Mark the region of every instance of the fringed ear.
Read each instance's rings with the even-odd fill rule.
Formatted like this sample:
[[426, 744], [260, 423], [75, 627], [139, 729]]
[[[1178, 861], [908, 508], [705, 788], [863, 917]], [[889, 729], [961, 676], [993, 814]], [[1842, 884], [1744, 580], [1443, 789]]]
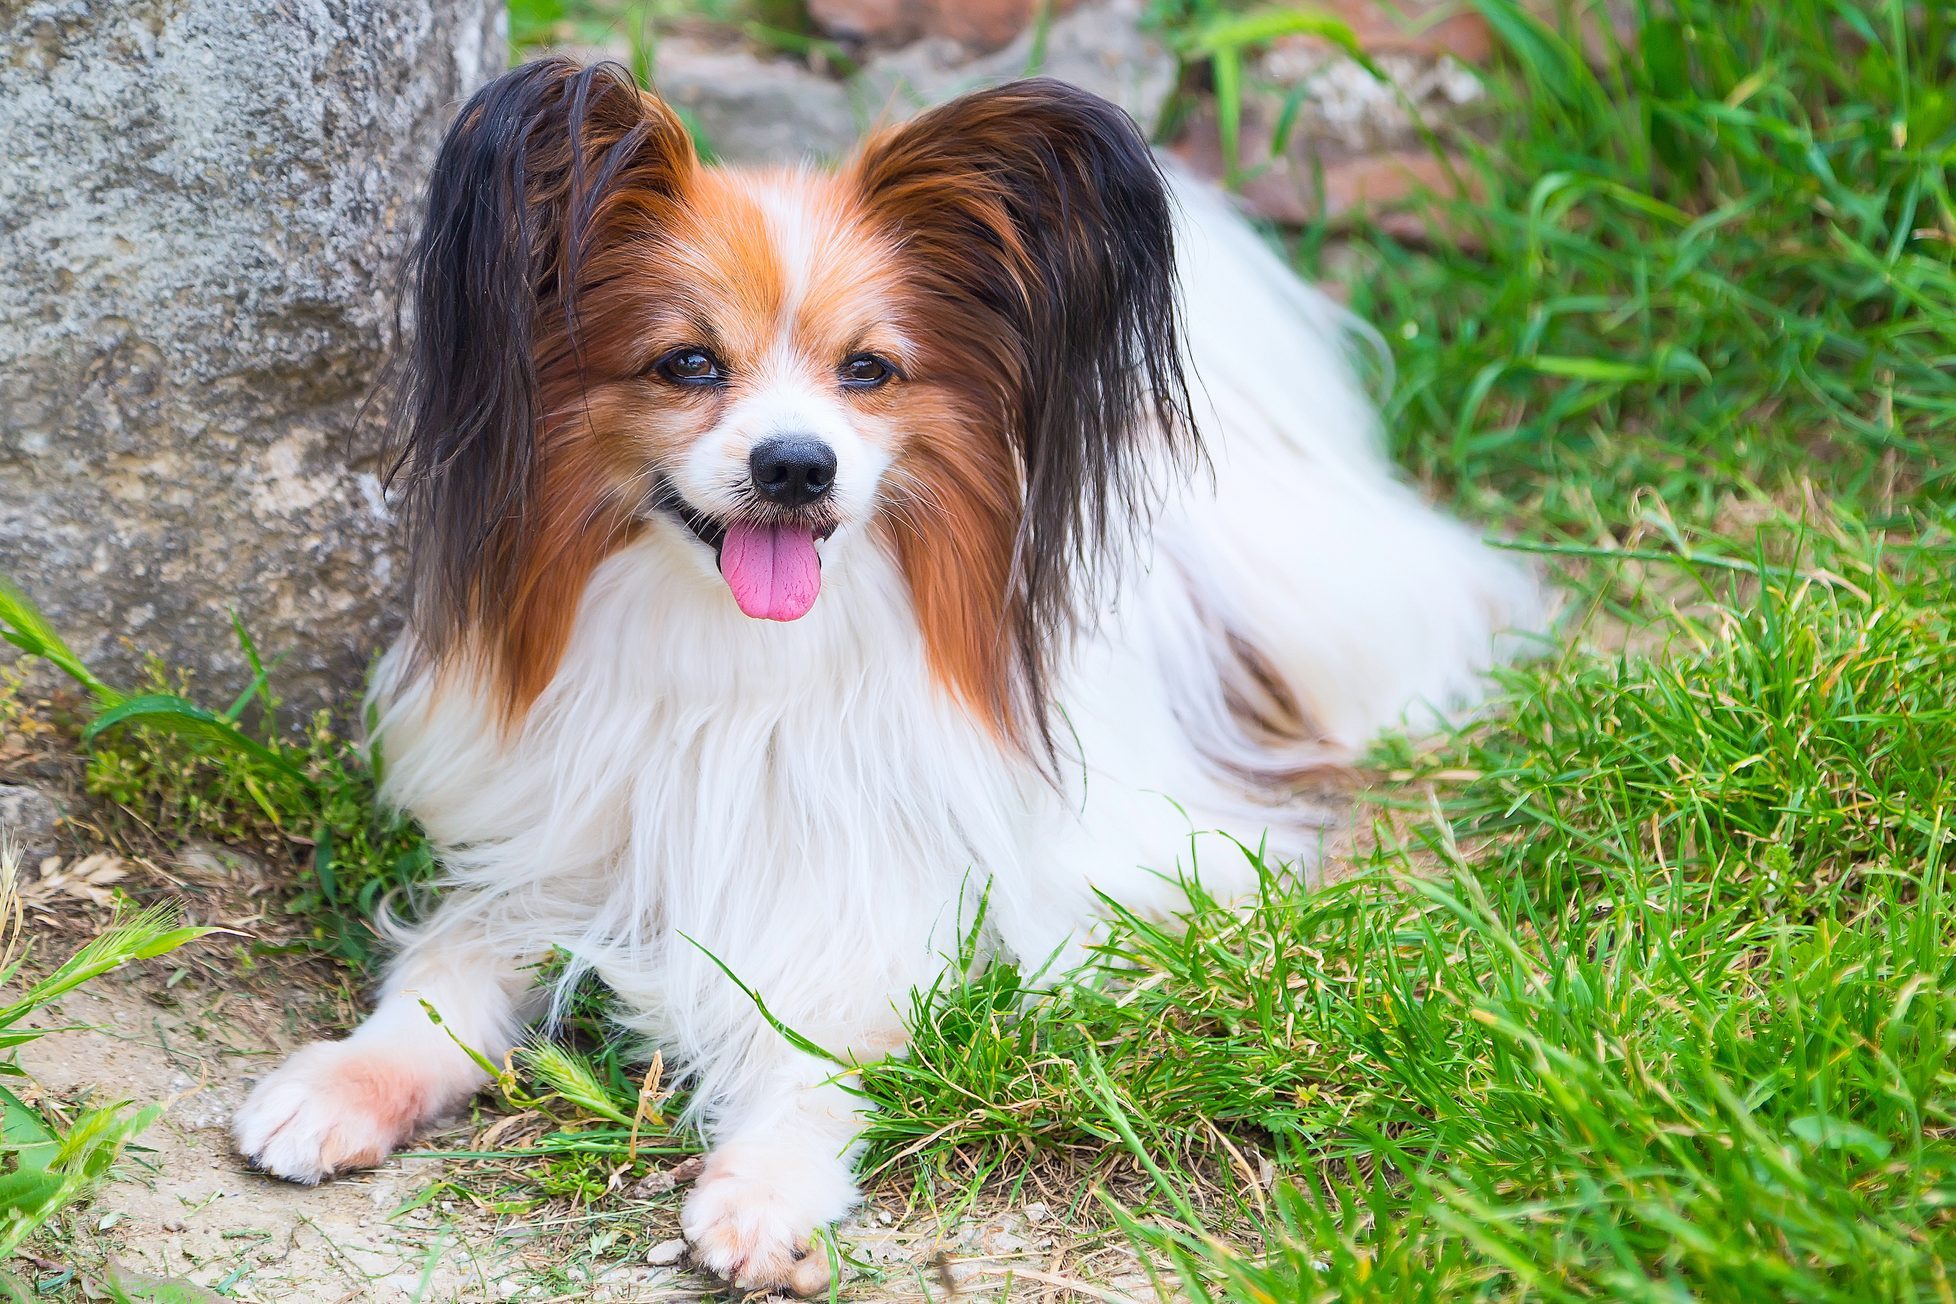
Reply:
[[962, 400], [1007, 446], [1020, 478], [1023, 507], [1013, 544], [1012, 576], [997, 634], [1012, 642], [1018, 734], [1053, 749], [1045, 696], [1050, 667], [1077, 625], [1108, 546], [1145, 521], [1162, 471], [1199, 454], [1182, 367], [1171, 197], [1152, 153], [1133, 121], [1112, 104], [1060, 81], [1033, 78], [965, 96], [870, 140], [850, 171], [870, 211], [893, 232]]
[[544, 477], [539, 444], [543, 369], [577, 365], [579, 284], [594, 237], [681, 188], [695, 163], [692, 143], [675, 116], [614, 63], [585, 68], [561, 57], [516, 68], [483, 88], [467, 103], [444, 140], [432, 175], [425, 221], [410, 262], [411, 341], [397, 383], [402, 443], [394, 469], [410, 544], [415, 632], [423, 653], [438, 657], [465, 634], [519, 606], [538, 536], [537, 505]]

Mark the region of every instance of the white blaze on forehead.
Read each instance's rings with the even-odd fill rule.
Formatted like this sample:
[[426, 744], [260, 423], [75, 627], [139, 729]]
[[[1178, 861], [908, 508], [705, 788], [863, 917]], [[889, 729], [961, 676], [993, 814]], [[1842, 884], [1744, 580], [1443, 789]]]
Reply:
[[[803, 309], [822, 277], [856, 277], [858, 289], [865, 256], [874, 259], [874, 241], [865, 247], [865, 234], [846, 206], [807, 169], [791, 169], [745, 176], [745, 194], [758, 212], [782, 279], [769, 365], [789, 367], [812, 365], [825, 375], [843, 359], [807, 357], [801, 351], [807, 343], [796, 339]], [[880, 316], [846, 323], [860, 333], [874, 332], [874, 348], [905, 355], [912, 344], [898, 321]]]
[[818, 212], [804, 174], [793, 172], [765, 179], [754, 186], [751, 195], [761, 213], [785, 280], [775, 329], [777, 346], [789, 344], [818, 261], [833, 229], [833, 220]]

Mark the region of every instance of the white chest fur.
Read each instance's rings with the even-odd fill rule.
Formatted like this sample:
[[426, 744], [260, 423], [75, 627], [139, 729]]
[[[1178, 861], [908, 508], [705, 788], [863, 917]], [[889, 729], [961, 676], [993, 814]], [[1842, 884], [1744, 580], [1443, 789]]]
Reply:
[[1025, 763], [999, 747], [933, 684], [905, 590], [892, 562], [870, 539], [840, 535], [829, 543], [823, 598], [805, 618], [789, 624], [758, 623], [738, 614], [697, 543], [675, 530], [657, 528], [601, 566], [586, 594], [561, 669], [515, 738], [498, 740], [475, 693], [431, 694], [426, 683], [392, 684], [384, 668], [381, 692], [398, 696], [377, 737], [386, 762], [387, 796], [423, 819], [477, 922], [529, 951], [548, 944], [571, 949], [644, 1012], [647, 1032], [711, 1045], [715, 1029], [674, 1026], [715, 1016], [729, 982], [709, 953], [811, 1036], [889, 1015], [895, 1000], [953, 950], [990, 876], [1018, 865], [1032, 810], [1057, 798]]

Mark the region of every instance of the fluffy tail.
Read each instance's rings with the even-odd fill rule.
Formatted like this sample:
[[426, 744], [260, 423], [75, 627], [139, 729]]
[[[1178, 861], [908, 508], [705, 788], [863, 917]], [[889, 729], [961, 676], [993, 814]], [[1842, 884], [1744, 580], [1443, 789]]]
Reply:
[[1354, 748], [1399, 721], [1420, 725], [1475, 704], [1487, 670], [1513, 653], [1544, 621], [1540, 590], [1525, 569], [1485, 545], [1477, 534], [1427, 505], [1395, 476], [1381, 449], [1376, 411], [1352, 367], [1352, 348], [1372, 332], [1295, 276], [1214, 190], [1184, 176], [1171, 177], [1184, 217], [1179, 235], [1198, 418], [1207, 434], [1215, 471], [1214, 494], [1194, 494], [1181, 548], [1208, 601], [1253, 642], [1327, 740]]

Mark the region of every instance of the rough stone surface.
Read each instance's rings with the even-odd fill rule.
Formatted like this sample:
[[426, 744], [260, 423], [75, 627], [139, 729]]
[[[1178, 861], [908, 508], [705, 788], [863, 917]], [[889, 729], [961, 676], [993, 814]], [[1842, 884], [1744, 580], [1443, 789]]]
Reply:
[[0, 784], [0, 838], [9, 841], [21, 854], [19, 863], [24, 872], [30, 872], [45, 857], [58, 853], [56, 830], [62, 817], [60, 810], [52, 799], [34, 787], [14, 784]]
[[856, 139], [861, 124], [847, 86], [792, 59], [765, 57], [743, 47], [722, 46], [678, 35], [661, 41], [654, 81], [658, 94], [684, 111], [699, 141], [718, 157], [741, 162], [789, 163], [838, 156]]
[[1477, 74], [1453, 58], [1373, 53], [1374, 63], [1388, 78], [1384, 83], [1340, 52], [1300, 43], [1276, 45], [1257, 63], [1249, 111], [1277, 114], [1294, 86], [1308, 89], [1290, 139], [1305, 148], [1348, 154], [1394, 148], [1417, 140], [1420, 121], [1443, 126], [1458, 120], [1485, 95]]
[[954, 39], [928, 38], [871, 60], [856, 78], [856, 100], [874, 120], [888, 121], [971, 90], [1034, 73], [1067, 81], [1107, 98], [1131, 114], [1151, 136], [1176, 80], [1175, 57], [1142, 24], [1146, 0], [1103, 0], [1067, 11], [1047, 25], [1039, 59], [1033, 59], [1039, 33], [1028, 29], [999, 51], [974, 59]]
[[[960, 93], [1024, 76], [1033, 65], [1035, 34], [1028, 29], [999, 50], [977, 55], [957, 40], [942, 34], [868, 56], [852, 78], [831, 78], [800, 61], [684, 34], [661, 40], [654, 77], [657, 92], [684, 111], [703, 142], [721, 159], [739, 163], [772, 163], [835, 159], [845, 154], [867, 129], [901, 120]], [[1081, 85], [1118, 103], [1151, 132], [1175, 83], [1175, 61], [1158, 40], [1140, 29], [1143, 0], [1100, 0], [1071, 7], [1050, 23], [1036, 71]], [[616, 56], [619, 51], [587, 50], [586, 56]]]
[[286, 658], [275, 680], [294, 707], [347, 700], [386, 628], [394, 582], [372, 415], [361, 416], [391, 329], [399, 255], [440, 132], [456, 100], [501, 66], [500, 4], [489, 0], [19, 0], [0, 4], [0, 370], [0, 570], [13, 574], [101, 673], [127, 680], [140, 648], [190, 669], [213, 697], [247, 678], [224, 612], [234, 606], [265, 653]]
[[[1235, 187], [1254, 211], [1281, 224], [1304, 225], [1362, 213], [1411, 240], [1430, 236], [1424, 216], [1405, 211], [1426, 190], [1457, 193], [1474, 179], [1458, 156], [1436, 157], [1423, 128], [1447, 141], [1449, 134], [1471, 129], [1485, 97], [1482, 83], [1470, 64], [1491, 54], [1491, 37], [1483, 20], [1421, 0], [1404, 13], [1391, 13], [1372, 0], [1338, 0], [1332, 5], [1385, 79], [1381, 80], [1326, 40], [1302, 37], [1281, 39], [1249, 61], [1244, 78]], [[1213, 106], [1204, 106], [1186, 120], [1172, 150], [1200, 175], [1221, 180], [1229, 171]], [[1288, 122], [1283, 147], [1277, 148], [1278, 124]]]

